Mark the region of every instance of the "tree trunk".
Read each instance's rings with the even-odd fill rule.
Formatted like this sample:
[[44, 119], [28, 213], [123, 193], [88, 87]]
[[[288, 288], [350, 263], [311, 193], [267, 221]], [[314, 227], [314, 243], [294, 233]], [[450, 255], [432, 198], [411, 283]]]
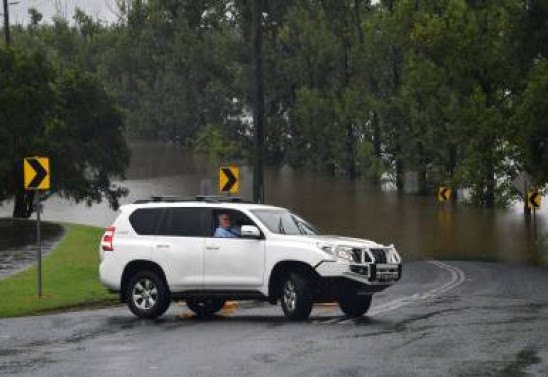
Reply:
[[372, 117], [373, 131], [373, 143], [374, 155], [376, 159], [375, 166], [375, 174], [374, 181], [375, 185], [380, 186], [381, 178], [381, 172], [379, 167], [382, 160], [381, 139], [381, 132], [378, 118], [376, 113], [373, 113]]
[[403, 180], [404, 172], [404, 163], [402, 157], [402, 152], [400, 136], [400, 129], [399, 126], [396, 130], [394, 137], [395, 137], [394, 144], [395, 144], [395, 148], [394, 152], [395, 156], [396, 183], [396, 187], [399, 192], [403, 192], [404, 184]]
[[424, 196], [425, 196], [429, 195], [428, 188], [427, 176], [427, 172], [426, 165], [422, 163], [421, 162], [418, 174], [418, 185], [419, 183], [418, 191], [419, 195]]
[[403, 183], [403, 162], [401, 158], [397, 156], [396, 161], [396, 187], [399, 192], [402, 192], [404, 184]]
[[[453, 181], [454, 173], [456, 168], [457, 162], [457, 153], [456, 146], [452, 144], [451, 143], [448, 147], [449, 151], [449, 159], [447, 167], [447, 175], [449, 180]], [[453, 206], [457, 203], [457, 187], [453, 187], [453, 194], [450, 199]]]
[[418, 186], [419, 195], [424, 195], [424, 196], [428, 195], [427, 169], [427, 164], [423, 144], [419, 141], [417, 148], [419, 159], [419, 169], [418, 173], [419, 187]]
[[347, 169], [349, 180], [355, 180], [357, 176], [356, 161], [356, 145], [355, 138], [352, 125], [348, 123], [347, 128], [347, 142], [348, 164]]
[[28, 219], [32, 215], [33, 209], [34, 191], [25, 191], [21, 189], [16, 192], [14, 199], [14, 204], [13, 217], [16, 218]]
[[372, 121], [373, 125], [373, 142], [374, 154], [376, 158], [380, 159], [381, 157], [382, 150], [381, 149], [381, 137], [380, 133], [381, 133], [380, 127], [377, 115], [374, 112]]
[[495, 185], [496, 185], [494, 173], [494, 168], [492, 159], [489, 160], [491, 161], [487, 162], [486, 171], [485, 185], [484, 200], [485, 205], [489, 208], [493, 208], [495, 204]]

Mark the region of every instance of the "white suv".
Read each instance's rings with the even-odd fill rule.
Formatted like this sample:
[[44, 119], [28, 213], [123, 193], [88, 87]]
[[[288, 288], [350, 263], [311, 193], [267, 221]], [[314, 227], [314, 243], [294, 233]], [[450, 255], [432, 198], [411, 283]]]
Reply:
[[121, 301], [126, 302], [133, 313], [142, 318], [155, 318], [163, 314], [173, 299], [186, 299], [187, 306], [200, 316], [211, 316], [222, 308], [226, 300], [265, 300], [275, 305], [279, 298], [284, 312], [289, 319], [302, 320], [308, 317], [315, 302], [337, 301], [347, 316], [360, 316], [369, 309], [372, 294], [383, 290], [401, 278], [401, 258], [393, 246], [384, 246], [368, 240], [322, 235], [309, 223], [286, 209], [266, 205], [247, 203], [235, 198], [197, 197], [196, 199], [154, 198], [123, 206], [112, 227], [108, 227], [101, 241], [100, 252], [101, 263], [99, 269], [101, 282], [114, 292], [119, 292]]

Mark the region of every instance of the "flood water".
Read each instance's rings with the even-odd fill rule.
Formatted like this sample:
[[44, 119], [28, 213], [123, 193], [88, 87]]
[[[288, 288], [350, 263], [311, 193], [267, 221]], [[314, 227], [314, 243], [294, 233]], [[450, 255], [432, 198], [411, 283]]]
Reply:
[[[0, 280], [36, 262], [37, 255], [36, 234], [36, 223], [32, 221], [3, 218], [0, 218]], [[58, 224], [54, 223], [44, 222], [41, 227], [42, 239], [42, 255], [46, 255], [56, 244], [62, 237], [63, 233], [63, 228]]]
[[[460, 205], [455, 208], [437, 203], [435, 197], [421, 197], [376, 189], [364, 182], [351, 182], [342, 178], [337, 178], [283, 168], [279, 170], [266, 170], [265, 193], [267, 203], [288, 207], [312, 222], [326, 234], [339, 234], [372, 239], [385, 243], [394, 243], [404, 256], [409, 259], [421, 258], [497, 260], [509, 262], [548, 264], [548, 212], [545, 207], [537, 213], [534, 219], [524, 217], [520, 205], [504, 210], [489, 210]], [[153, 142], [132, 142], [133, 157], [126, 179], [123, 183], [130, 191], [129, 196], [121, 200], [123, 204], [154, 195], [192, 196], [209, 187], [210, 194], [216, 194], [218, 167], [223, 162], [175, 146]], [[72, 222], [108, 227], [116, 214], [105, 203], [88, 208], [83, 204], [72, 204], [58, 198], [51, 198], [46, 202], [43, 216], [46, 220]], [[242, 165], [240, 172], [241, 178], [241, 197], [250, 198], [252, 190], [252, 170]], [[11, 202], [0, 208], [0, 217], [10, 215], [12, 208]]]

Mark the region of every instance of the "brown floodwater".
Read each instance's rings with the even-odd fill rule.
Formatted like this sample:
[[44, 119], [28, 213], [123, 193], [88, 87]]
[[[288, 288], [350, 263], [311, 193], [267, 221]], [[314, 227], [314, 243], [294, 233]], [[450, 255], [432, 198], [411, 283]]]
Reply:
[[[453, 207], [437, 203], [435, 197], [421, 197], [376, 189], [364, 181], [353, 182], [340, 178], [298, 171], [285, 167], [281, 169], [267, 169], [265, 180], [265, 194], [267, 203], [288, 207], [318, 226], [326, 234], [339, 234], [373, 239], [385, 243], [394, 243], [406, 258], [422, 258], [495, 260], [521, 263], [548, 264], [548, 211], [543, 207], [534, 218], [524, 216], [519, 203], [508, 209], [479, 209], [464, 205]], [[192, 196], [206, 190], [215, 195], [217, 188], [217, 170], [222, 161], [168, 144], [153, 142], [134, 142], [132, 146], [132, 158], [126, 181], [122, 182], [131, 192], [122, 202], [127, 203], [154, 195]], [[116, 213], [107, 207], [106, 203], [89, 207], [53, 197], [45, 205], [44, 218], [53, 221], [74, 222], [108, 227]], [[241, 165], [241, 197], [251, 198], [252, 180], [251, 168]], [[9, 215], [12, 208], [11, 202], [0, 208], [0, 217]]]

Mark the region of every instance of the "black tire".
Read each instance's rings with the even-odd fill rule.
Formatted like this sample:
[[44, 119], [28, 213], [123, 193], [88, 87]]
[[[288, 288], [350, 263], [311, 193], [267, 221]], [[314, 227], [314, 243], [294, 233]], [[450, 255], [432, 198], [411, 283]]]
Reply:
[[304, 276], [297, 274], [290, 274], [282, 285], [281, 296], [281, 305], [286, 317], [291, 320], [304, 320], [308, 318], [311, 312], [313, 305], [313, 289], [312, 285]]
[[127, 304], [129, 308], [137, 317], [145, 319], [154, 319], [164, 314], [170, 305], [171, 300], [169, 291], [163, 279], [157, 272], [149, 270], [136, 272], [129, 280], [126, 289]]
[[191, 298], [187, 300], [186, 299], [186, 303], [189, 309], [190, 309], [199, 317], [203, 318], [212, 317], [216, 313], [223, 308], [226, 300], [219, 298]]
[[339, 300], [339, 305], [344, 314], [349, 317], [359, 317], [366, 313], [370, 307], [372, 299], [372, 295], [354, 295], [356, 294], [344, 297]]

